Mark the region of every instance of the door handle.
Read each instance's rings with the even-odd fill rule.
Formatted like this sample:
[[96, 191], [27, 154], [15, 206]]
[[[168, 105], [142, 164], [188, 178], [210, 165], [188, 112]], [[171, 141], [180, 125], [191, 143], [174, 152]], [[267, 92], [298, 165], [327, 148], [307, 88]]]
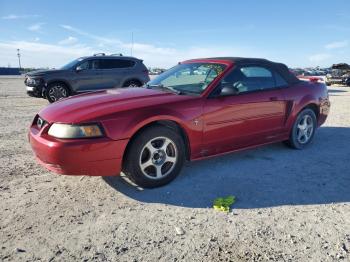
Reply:
[[277, 101], [278, 99], [278, 97], [270, 97], [270, 101]]

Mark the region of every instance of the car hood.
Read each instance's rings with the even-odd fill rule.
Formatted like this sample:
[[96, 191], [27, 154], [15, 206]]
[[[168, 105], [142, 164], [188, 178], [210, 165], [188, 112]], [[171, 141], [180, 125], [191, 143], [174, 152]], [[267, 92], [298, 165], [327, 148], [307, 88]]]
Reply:
[[196, 98], [195, 96], [181, 95], [157, 90], [142, 88], [125, 88], [121, 89], [113, 89], [79, 95], [56, 102], [48, 106], [39, 112], [39, 115], [44, 119], [50, 123], [80, 123], [92, 121], [98, 121], [99, 118], [104, 118], [115, 113], [140, 109], [150, 106], [159, 105], [166, 105], [172, 102], [182, 101]]
[[26, 76], [33, 77], [41, 76], [51, 74], [49, 75], [54, 74], [58, 74], [63, 72], [65, 70], [54, 69], [50, 69], [52, 70], [38, 70], [32, 71], [27, 73]]

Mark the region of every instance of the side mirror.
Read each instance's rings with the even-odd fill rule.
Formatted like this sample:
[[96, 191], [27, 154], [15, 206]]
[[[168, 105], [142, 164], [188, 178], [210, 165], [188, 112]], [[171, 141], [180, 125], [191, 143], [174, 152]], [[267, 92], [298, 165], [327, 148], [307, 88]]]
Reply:
[[220, 94], [221, 98], [223, 96], [229, 96], [236, 95], [240, 92], [236, 89], [238, 88], [233, 87], [232, 83], [225, 83], [223, 84], [222, 85], [222, 86]]
[[75, 69], [76, 72], [80, 72], [80, 71], [84, 70], [81, 66], [77, 66]]

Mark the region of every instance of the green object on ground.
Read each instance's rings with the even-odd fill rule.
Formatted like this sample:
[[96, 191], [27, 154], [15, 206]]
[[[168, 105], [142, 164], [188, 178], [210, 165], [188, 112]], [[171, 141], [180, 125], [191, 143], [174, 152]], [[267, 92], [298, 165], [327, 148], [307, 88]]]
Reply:
[[235, 203], [236, 199], [235, 196], [229, 196], [225, 198], [216, 198], [214, 201], [213, 208], [216, 210], [227, 212], [230, 210], [230, 206]]

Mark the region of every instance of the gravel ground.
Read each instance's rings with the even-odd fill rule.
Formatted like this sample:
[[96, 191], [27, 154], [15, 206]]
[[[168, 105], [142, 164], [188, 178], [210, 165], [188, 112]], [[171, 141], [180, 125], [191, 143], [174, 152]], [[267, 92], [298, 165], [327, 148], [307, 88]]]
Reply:
[[[329, 91], [332, 104], [331, 114], [325, 125], [319, 129], [312, 144], [303, 151], [290, 150], [281, 144], [276, 144], [202, 161], [187, 163], [180, 176], [168, 186], [148, 191], [132, 186], [122, 177], [107, 178], [58, 176], [47, 171], [36, 164], [26, 137], [28, 127], [36, 112], [48, 104], [45, 100], [27, 97], [22, 79], [12, 79], [0, 78], [0, 85], [0, 238], [0, 260], [7, 261], [160, 261], [325, 261], [350, 261], [350, 87], [331, 87]], [[215, 197], [234, 195], [238, 198], [230, 213], [215, 211], [211, 206]]]

